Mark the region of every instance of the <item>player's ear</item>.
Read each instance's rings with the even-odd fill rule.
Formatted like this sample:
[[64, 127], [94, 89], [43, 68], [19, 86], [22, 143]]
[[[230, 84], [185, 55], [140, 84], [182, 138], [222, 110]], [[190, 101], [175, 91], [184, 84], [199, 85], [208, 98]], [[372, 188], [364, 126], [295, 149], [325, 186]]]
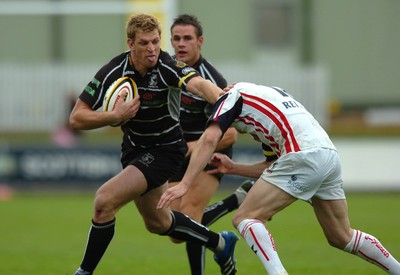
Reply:
[[204, 37], [203, 36], [199, 36], [201, 37], [198, 37], [198, 44], [200, 48], [203, 44], [204, 42]]
[[127, 40], [127, 44], [130, 50], [134, 51], [134, 42], [132, 38], [128, 38]]

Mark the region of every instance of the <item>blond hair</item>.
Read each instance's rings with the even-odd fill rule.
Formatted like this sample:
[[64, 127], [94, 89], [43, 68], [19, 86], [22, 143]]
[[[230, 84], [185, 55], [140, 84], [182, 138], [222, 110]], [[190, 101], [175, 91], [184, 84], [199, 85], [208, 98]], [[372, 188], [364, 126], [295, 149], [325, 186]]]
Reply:
[[161, 27], [159, 22], [157, 18], [151, 15], [147, 14], [140, 14], [138, 15], [132, 16], [129, 20], [126, 27], [127, 38], [135, 39], [135, 35], [140, 31], [146, 33], [151, 32], [157, 29], [158, 32], [161, 37]]

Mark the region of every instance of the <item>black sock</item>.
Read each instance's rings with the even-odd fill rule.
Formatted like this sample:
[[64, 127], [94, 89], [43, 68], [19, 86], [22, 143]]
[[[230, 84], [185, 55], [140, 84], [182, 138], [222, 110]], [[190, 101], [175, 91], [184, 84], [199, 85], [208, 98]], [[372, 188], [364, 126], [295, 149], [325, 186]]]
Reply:
[[[233, 194], [221, 201], [215, 203], [211, 205], [206, 208], [202, 218], [202, 224], [206, 226], [210, 225], [228, 213], [238, 208], [238, 201], [236, 196], [237, 195]], [[205, 267], [205, 251], [204, 246], [196, 243], [190, 242], [186, 242], [186, 250], [189, 261], [191, 271], [191, 275], [203, 275]]]
[[171, 211], [171, 215], [173, 219], [172, 225], [168, 231], [159, 235], [167, 235], [171, 237], [176, 239], [181, 240], [188, 242], [194, 242], [207, 247], [213, 250], [218, 246], [219, 240], [219, 234], [212, 231], [188, 217], [187, 215], [175, 211]]
[[215, 203], [207, 207], [204, 212], [201, 223], [206, 226], [209, 226], [217, 220], [225, 215], [230, 212], [238, 208], [238, 203], [237, 198], [235, 194], [232, 194], [232, 195], [228, 197], [221, 201]]
[[205, 250], [204, 246], [196, 243], [191, 242], [187, 242], [186, 245], [186, 250], [190, 266], [191, 271], [191, 275], [204, 275], [205, 265]]
[[113, 237], [115, 230], [115, 217], [113, 220], [102, 224], [96, 223], [92, 221], [92, 225], [90, 230], [87, 244], [85, 252], [84, 257], [80, 266], [84, 270], [88, 272], [93, 272], [96, 267], [100, 261], [106, 250]]

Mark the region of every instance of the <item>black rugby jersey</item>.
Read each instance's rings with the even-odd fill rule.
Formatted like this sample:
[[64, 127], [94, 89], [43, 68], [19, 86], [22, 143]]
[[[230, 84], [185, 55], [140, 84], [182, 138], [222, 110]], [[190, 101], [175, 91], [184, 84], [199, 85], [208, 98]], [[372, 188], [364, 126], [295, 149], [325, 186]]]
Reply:
[[193, 68], [189, 67], [183, 62], [175, 61], [167, 52], [161, 51], [157, 64], [154, 68], [150, 69], [143, 78], [129, 61], [130, 50], [115, 57], [107, 64], [102, 67], [96, 74], [93, 80], [89, 83], [81, 94], [79, 98], [87, 104], [94, 110], [101, 109], [104, 96], [107, 89], [114, 81], [123, 76], [127, 76], [133, 79], [137, 86], [140, 97], [141, 104], [140, 108], [135, 117], [131, 119], [120, 127], [124, 133], [123, 142], [125, 146], [133, 146], [144, 147], [166, 145], [176, 143], [182, 141], [182, 131], [179, 124], [179, 116], [180, 96], [181, 90], [186, 92], [186, 84], [189, 79], [199, 75]]
[[[202, 133], [204, 132], [206, 123], [212, 110], [212, 105], [210, 104], [202, 98], [186, 91], [182, 91], [181, 105], [180, 110], [180, 120], [186, 142], [198, 140]], [[204, 78], [209, 80], [222, 89], [227, 86], [227, 81], [205, 58], [201, 57], [200, 58], [193, 67]]]

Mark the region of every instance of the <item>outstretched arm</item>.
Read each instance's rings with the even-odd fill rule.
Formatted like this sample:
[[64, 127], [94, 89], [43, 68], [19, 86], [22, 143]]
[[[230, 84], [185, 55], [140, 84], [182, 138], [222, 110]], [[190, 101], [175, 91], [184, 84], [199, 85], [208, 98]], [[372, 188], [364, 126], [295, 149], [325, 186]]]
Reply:
[[198, 95], [211, 104], [214, 104], [217, 100], [220, 95], [224, 94], [224, 91], [214, 84], [209, 80], [207, 80], [199, 76], [198, 76], [189, 80], [189, 81], [186, 86], [186, 90], [191, 93]]
[[[229, 146], [234, 144], [237, 140], [237, 132], [235, 128], [231, 127], [225, 132], [225, 133], [221, 140], [219, 141], [215, 150], [218, 151], [228, 147]], [[193, 141], [187, 142], [188, 148], [187, 156], [193, 155], [192, 154], [193, 150], [197, 142], [197, 140], [195, 140]]]
[[168, 189], [162, 196], [158, 204], [157, 208], [169, 207], [172, 201], [181, 197], [186, 193], [190, 186], [194, 181], [207, 164], [215, 149], [222, 135], [222, 132], [217, 123], [213, 123], [206, 129], [198, 141], [195, 147], [191, 156], [189, 165], [183, 178], [180, 183]]
[[213, 174], [219, 173], [237, 175], [245, 177], [256, 178], [260, 177], [264, 170], [271, 165], [274, 161], [263, 161], [255, 163], [249, 164], [245, 164], [237, 163], [232, 160], [228, 157], [226, 155], [218, 153], [214, 153], [209, 163], [216, 168], [208, 171], [206, 173]]

